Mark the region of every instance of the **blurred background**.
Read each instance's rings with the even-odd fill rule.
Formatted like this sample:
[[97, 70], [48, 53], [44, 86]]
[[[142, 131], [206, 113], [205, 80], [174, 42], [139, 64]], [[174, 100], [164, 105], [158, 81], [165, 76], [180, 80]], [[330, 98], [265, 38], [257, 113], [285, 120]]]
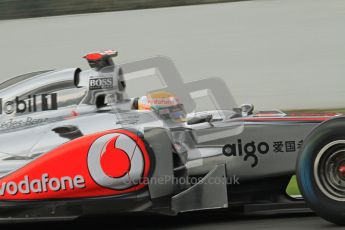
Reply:
[[259, 109], [278, 108], [283, 109], [344, 108], [345, 86], [345, 0], [262, 0], [240, 1], [200, 0], [128, 0], [124, 1], [116, 0], [0, 0], [0, 45], [1, 81], [20, 74], [40, 70], [73, 67], [87, 68], [87, 64], [81, 57], [91, 51], [114, 49], [119, 51], [118, 63], [125, 63], [157, 55], [170, 56], [186, 82], [209, 77], [218, 77], [224, 80], [238, 104], [245, 103], [252, 103]]
[[212, 3], [227, 2], [242, 1], [240, 0], [60, 0], [56, 1], [52, 0], [0, 0], [0, 19], [8, 19], [21, 18], [36, 17], [60, 15], [100, 12], [115, 11], [139, 9], [165, 7]]

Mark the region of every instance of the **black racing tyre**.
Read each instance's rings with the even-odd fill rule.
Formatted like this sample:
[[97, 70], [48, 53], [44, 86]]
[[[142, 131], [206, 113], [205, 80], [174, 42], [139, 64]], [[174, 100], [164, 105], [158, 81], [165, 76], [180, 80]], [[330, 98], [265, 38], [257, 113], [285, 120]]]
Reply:
[[345, 117], [341, 117], [332, 119], [323, 123], [312, 131], [305, 140], [298, 156], [296, 173], [297, 177], [298, 185], [305, 200], [311, 209], [315, 211], [320, 216], [329, 221], [339, 225], [345, 225]]

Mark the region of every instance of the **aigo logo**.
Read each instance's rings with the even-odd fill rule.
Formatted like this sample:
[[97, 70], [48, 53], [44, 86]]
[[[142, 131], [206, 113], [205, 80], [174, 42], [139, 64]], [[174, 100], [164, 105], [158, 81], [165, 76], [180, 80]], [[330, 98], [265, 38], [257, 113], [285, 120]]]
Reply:
[[103, 135], [95, 140], [90, 147], [87, 158], [88, 169], [91, 176], [95, 183], [102, 187], [114, 190], [125, 190], [140, 185], [141, 180], [148, 177], [150, 166], [150, 159], [144, 143], [136, 134], [125, 130], [116, 130], [116, 132]]

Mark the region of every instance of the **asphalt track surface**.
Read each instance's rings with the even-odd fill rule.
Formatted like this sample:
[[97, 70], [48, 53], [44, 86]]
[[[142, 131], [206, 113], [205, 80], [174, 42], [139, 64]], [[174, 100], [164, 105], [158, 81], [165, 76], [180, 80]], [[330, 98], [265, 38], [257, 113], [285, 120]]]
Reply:
[[25, 73], [39, 70], [72, 67], [86, 68], [87, 64], [81, 57], [88, 52], [113, 48], [119, 50], [118, 62], [122, 63], [163, 54], [173, 59], [186, 82], [208, 77], [219, 77], [223, 79], [234, 96], [238, 104], [251, 103], [262, 109], [278, 108], [283, 109], [308, 108], [333, 108], [344, 107], [345, 90], [343, 86], [345, 82], [345, 0], [256, 0], [250, 1], [166, 8], [65, 16], [0, 21], [0, 57], [1, 69], [0, 80]]
[[275, 229], [283, 230], [288, 229], [341, 229], [339, 227], [327, 222], [311, 213], [277, 214], [236, 215], [225, 212], [202, 212], [204, 213], [184, 214], [176, 217], [160, 216], [124, 216], [100, 218], [91, 218], [68, 222], [52, 222], [28, 224], [4, 225], [1, 229], [24, 229], [28, 228], [37, 229], [85, 229], [83, 228], [100, 230], [113, 229], [165, 229], [169, 230], [178, 229], [213, 230], [222, 230], [228, 229], [241, 230], [254, 229], [258, 230]]

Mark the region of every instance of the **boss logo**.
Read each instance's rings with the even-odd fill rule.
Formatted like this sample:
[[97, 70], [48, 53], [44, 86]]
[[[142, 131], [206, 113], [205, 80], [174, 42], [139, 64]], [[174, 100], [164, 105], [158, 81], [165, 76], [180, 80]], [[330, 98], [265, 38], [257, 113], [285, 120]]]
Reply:
[[109, 78], [102, 78], [90, 79], [89, 84], [89, 86], [90, 90], [101, 89], [108, 89], [113, 88], [113, 78], [111, 77], [107, 77]]
[[144, 152], [147, 153], [138, 143], [129, 136], [123, 133], [114, 133], [110, 134], [107, 134], [97, 139], [91, 146], [88, 153], [87, 161], [90, 174], [94, 181], [99, 185], [103, 187], [115, 190], [124, 190], [138, 185], [143, 177], [145, 169], [149, 164], [144, 156]]
[[28, 95], [25, 99], [21, 99], [17, 97], [12, 101], [4, 101], [1, 97], [0, 100], [0, 114], [11, 114], [15, 112], [18, 113], [35, 112], [39, 111], [56, 110], [58, 109], [57, 98], [57, 93], [52, 93], [52, 94], [30, 95]]

